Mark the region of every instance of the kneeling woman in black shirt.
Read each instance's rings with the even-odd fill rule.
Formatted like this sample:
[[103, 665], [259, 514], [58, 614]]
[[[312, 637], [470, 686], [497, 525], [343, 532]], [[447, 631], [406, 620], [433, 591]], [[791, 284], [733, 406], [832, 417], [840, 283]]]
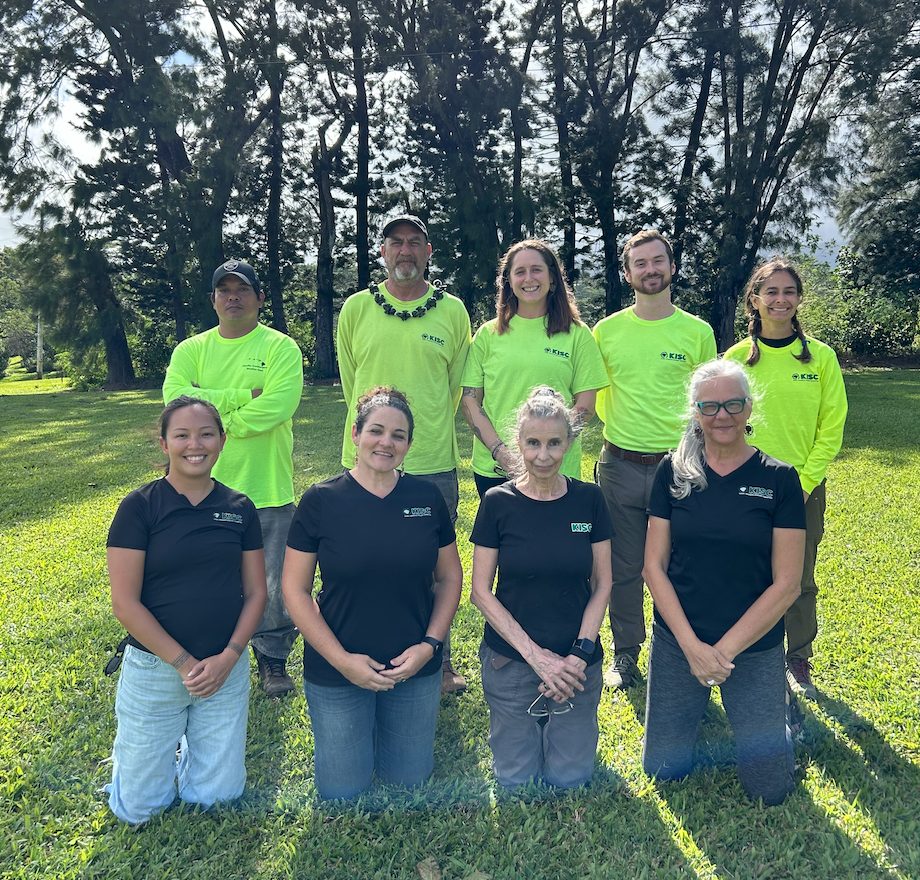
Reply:
[[804, 558], [805, 522], [803, 495], [796, 471], [745, 443], [746, 425], [753, 409], [749, 384], [743, 368], [733, 361], [712, 361], [695, 369], [689, 389], [690, 420], [677, 450], [659, 464], [650, 498], [644, 576], [654, 601], [655, 618], [649, 668], [643, 765], [647, 773], [661, 779], [681, 778], [690, 771], [699, 724], [709, 700], [711, 688], [718, 686], [735, 736], [739, 776], [747, 795], [768, 804], [780, 804], [793, 786], [793, 754], [786, 728], [786, 688], [783, 647], [783, 615], [799, 593]]
[[112, 783], [108, 786], [110, 809], [122, 820], [137, 825], [171, 805], [177, 793], [182, 801], [205, 806], [241, 796], [246, 776], [244, 760], [249, 688], [249, 662], [244, 649], [260, 620], [267, 599], [260, 524], [254, 505], [247, 497], [210, 478], [211, 471], [226, 440], [219, 414], [211, 403], [181, 396], [165, 407], [160, 422], [160, 443], [169, 460], [167, 475], [129, 494], [121, 503], [110, 528], [107, 552], [113, 611], [129, 633], [116, 697], [117, 733], [113, 749]]
[[[353, 469], [311, 487], [302, 498], [290, 529], [282, 581], [283, 595], [292, 619], [305, 638], [304, 665], [305, 690], [314, 738], [315, 783], [321, 798], [352, 798], [368, 788], [375, 773], [381, 781], [406, 785], [422, 784], [432, 773], [434, 737], [440, 694], [441, 647], [459, 603], [462, 575], [453, 526], [441, 493], [434, 485], [398, 471], [412, 441], [414, 421], [405, 396], [393, 389], [378, 386], [359, 399], [352, 436], [357, 452]], [[312, 592], [317, 562], [323, 587], [314, 601]]]
[[[471, 536], [474, 547], [471, 599], [487, 620], [480, 652], [484, 693], [490, 709], [490, 740], [495, 774], [500, 784], [510, 788], [536, 779], [561, 788], [586, 784], [592, 776], [598, 735], [597, 711], [602, 685], [602, 651], [596, 636], [608, 605], [611, 582], [610, 545], [611, 527], [604, 499], [597, 487], [560, 475], [561, 464], [574, 436], [573, 417], [559, 393], [546, 386], [536, 388], [517, 413], [517, 442], [522, 462], [520, 477], [485, 492]], [[497, 594], [491, 591], [498, 570]]]

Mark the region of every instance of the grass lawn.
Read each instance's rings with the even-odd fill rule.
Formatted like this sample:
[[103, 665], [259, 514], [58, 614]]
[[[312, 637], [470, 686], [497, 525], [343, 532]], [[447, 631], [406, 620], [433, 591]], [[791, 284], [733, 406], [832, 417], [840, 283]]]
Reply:
[[[114, 680], [103, 677], [102, 668], [121, 632], [109, 609], [103, 550], [107, 528], [119, 499], [156, 474], [155, 420], [160, 408], [157, 392], [79, 393], [66, 391], [61, 380], [0, 382], [0, 695], [0, 878], [424, 878], [765, 878], [920, 878], [920, 447], [920, 370], [868, 370], [846, 374], [851, 407], [844, 450], [829, 474], [827, 533], [819, 562], [821, 627], [814, 666], [821, 700], [807, 706], [801, 784], [783, 807], [768, 809], [746, 803], [731, 765], [727, 724], [720, 706], [709, 707], [701, 755], [709, 766], [683, 782], [657, 785], [642, 774], [640, 760], [644, 691], [603, 694], [597, 773], [591, 791], [551, 798], [538, 789], [512, 799], [495, 792], [487, 743], [487, 717], [475, 658], [483, 621], [465, 597], [454, 626], [454, 659], [471, 684], [469, 693], [442, 703], [434, 779], [419, 792], [373, 792], [356, 807], [334, 809], [316, 802], [312, 781], [312, 742], [303, 695], [275, 703], [253, 690], [247, 759], [250, 785], [239, 806], [203, 814], [176, 809], [136, 831], [111, 818], [100, 790], [110, 774], [106, 760], [114, 734]], [[294, 424], [297, 492], [336, 471], [343, 405], [338, 387], [307, 388]], [[462, 472], [459, 543], [468, 575], [475, 492], [469, 470]], [[599, 447], [596, 425], [584, 443], [589, 455]]]

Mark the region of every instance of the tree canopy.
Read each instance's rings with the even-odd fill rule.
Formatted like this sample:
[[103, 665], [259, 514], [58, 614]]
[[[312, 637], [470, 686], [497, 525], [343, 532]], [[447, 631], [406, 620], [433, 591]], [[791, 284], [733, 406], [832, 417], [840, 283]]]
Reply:
[[[718, 0], [597, 0], [533, 0], [529, 4], [435, 0], [259, 0], [255, 3], [102, 0], [2, 0], [0, 15], [8, 55], [0, 69], [0, 167], [4, 207], [42, 218], [23, 232], [24, 307], [44, 316], [56, 341], [77, 353], [95, 346], [106, 354], [108, 382], [125, 384], [153, 370], [176, 341], [214, 321], [205, 297], [212, 269], [230, 254], [254, 260], [267, 282], [270, 318], [282, 331], [289, 327], [285, 293], [312, 287], [312, 301], [298, 293], [297, 317], [312, 320], [314, 375], [334, 376], [333, 326], [341, 299], [372, 281], [380, 221], [393, 209], [410, 210], [428, 221], [435, 248], [432, 272], [479, 317], [489, 312], [498, 257], [515, 239], [538, 234], [559, 245], [569, 273], [602, 289], [604, 312], [628, 303], [617, 259], [624, 239], [638, 228], [654, 225], [672, 236], [680, 268], [680, 301], [711, 320], [722, 348], [732, 342], [738, 293], [762, 253], [801, 247], [818, 209], [839, 210], [852, 237], [855, 270], [901, 292], [900, 307], [916, 306], [918, 253], [913, 230], [917, 217], [918, 10], [920, 1]], [[48, 290], [38, 254], [53, 258], [59, 272], [91, 271], [92, 280], [57, 293]], [[92, 146], [92, 158], [79, 158], [69, 146], [77, 138]], [[65, 318], [64, 301], [79, 305], [84, 324]]]

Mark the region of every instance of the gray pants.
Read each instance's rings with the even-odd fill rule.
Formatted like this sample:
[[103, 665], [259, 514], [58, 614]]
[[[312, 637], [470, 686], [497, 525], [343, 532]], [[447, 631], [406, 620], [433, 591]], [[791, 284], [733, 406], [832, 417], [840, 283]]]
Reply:
[[296, 507], [292, 503], [281, 507], [268, 507], [257, 510], [262, 528], [268, 599], [263, 617], [252, 639], [253, 646], [262, 654], [277, 659], [287, 659], [299, 632], [291, 621], [284, 603], [281, 590], [281, 579], [287, 536]]
[[822, 482], [811, 492], [805, 506], [806, 520], [806, 540], [804, 566], [800, 594], [785, 614], [785, 625], [787, 637], [787, 657], [802, 659], [809, 658], [813, 655], [812, 644], [818, 631], [817, 612], [817, 599], [818, 589], [815, 579], [815, 571], [818, 547], [824, 533], [824, 523], [826, 504], [826, 483]]
[[612, 555], [613, 581], [609, 612], [615, 651], [638, 650], [646, 638], [643, 602], [644, 594], [642, 573], [648, 517], [646, 513], [657, 464], [645, 465], [616, 458], [602, 448], [597, 469], [597, 481], [607, 504], [613, 526]]
[[[509, 788], [535, 780], [541, 780], [553, 786], [569, 788], [587, 784], [593, 774], [598, 736], [597, 712], [602, 686], [602, 664], [598, 662], [586, 669], [585, 689], [573, 697], [574, 710], [564, 714], [550, 715], [542, 725], [526, 711], [538, 695], [539, 677], [526, 663], [508, 659], [496, 653], [483, 642], [480, 648], [483, 691], [490, 710], [490, 730], [489, 741], [493, 756], [494, 773], [499, 783]], [[556, 704], [546, 701], [550, 707]]]
[[[774, 648], [736, 657], [734, 671], [720, 687], [723, 705], [734, 733], [739, 777], [747, 795], [754, 800], [761, 798], [767, 806], [781, 803], [794, 786], [794, 756], [786, 725], [786, 690], [782, 644]], [[650, 650], [643, 762], [645, 772], [662, 780], [683, 778], [692, 770], [694, 748], [700, 723], [710, 698], [710, 688], [700, 684], [692, 674], [685, 655], [672, 635], [656, 625]]]
[[[452, 523], [455, 524], [458, 515], [459, 489], [457, 470], [448, 471], [414, 476], [435, 485], [440, 491], [445, 500]], [[450, 661], [451, 650], [450, 645], [450, 633], [448, 632], [443, 644], [442, 663], [447, 665]]]

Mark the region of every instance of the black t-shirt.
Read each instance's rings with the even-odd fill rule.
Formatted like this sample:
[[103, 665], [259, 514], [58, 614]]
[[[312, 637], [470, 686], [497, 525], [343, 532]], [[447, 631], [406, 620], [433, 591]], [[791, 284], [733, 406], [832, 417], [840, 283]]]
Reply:
[[[302, 497], [289, 531], [288, 547], [317, 555], [323, 588], [316, 598], [324, 619], [346, 652], [365, 654], [385, 664], [425, 637], [433, 606], [432, 577], [440, 549], [455, 542], [455, 533], [442, 495], [435, 485], [408, 475], [401, 476], [394, 489], [384, 499], [371, 494], [347, 472], [312, 486]], [[349, 682], [305, 641], [304, 674], [308, 681], [327, 686], [345, 686]], [[435, 656], [418, 674], [429, 675], [439, 671], [441, 659]]]
[[[675, 499], [670, 492], [673, 476], [670, 455], [659, 464], [650, 497], [648, 514], [670, 521], [671, 545], [668, 575], [696, 637], [711, 645], [718, 641], [773, 582], [772, 547], [773, 528], [805, 529], [804, 497], [796, 471], [790, 466], [757, 451], [749, 460], [725, 477], [705, 466], [708, 487], [703, 491], [693, 490], [686, 499]], [[781, 643], [784, 635], [783, 619], [746, 651], [762, 651]], [[655, 621], [668, 629], [656, 608]]]
[[[241, 564], [243, 552], [263, 547], [261, 528], [256, 509], [248, 497], [216, 481], [210, 494], [195, 507], [165, 479], [161, 478], [133, 491], [121, 502], [109, 530], [107, 546], [146, 551], [141, 601], [168, 634], [199, 660], [224, 651], [237, 624], [243, 603]], [[130, 643], [146, 651], [145, 647], [131, 637]]]
[[[489, 489], [482, 498], [470, 539], [476, 545], [498, 549], [498, 571], [497, 598], [533, 641], [542, 647], [565, 657], [578, 635], [584, 612], [591, 595], [590, 577], [593, 569], [593, 544], [611, 539], [612, 529], [606, 504], [597, 486], [567, 478], [568, 489], [565, 495], [552, 501], [537, 501], [523, 494], [511, 482]], [[484, 640], [497, 653], [520, 661], [523, 657], [486, 623]], [[592, 665], [603, 658], [599, 643], [591, 661]]]

